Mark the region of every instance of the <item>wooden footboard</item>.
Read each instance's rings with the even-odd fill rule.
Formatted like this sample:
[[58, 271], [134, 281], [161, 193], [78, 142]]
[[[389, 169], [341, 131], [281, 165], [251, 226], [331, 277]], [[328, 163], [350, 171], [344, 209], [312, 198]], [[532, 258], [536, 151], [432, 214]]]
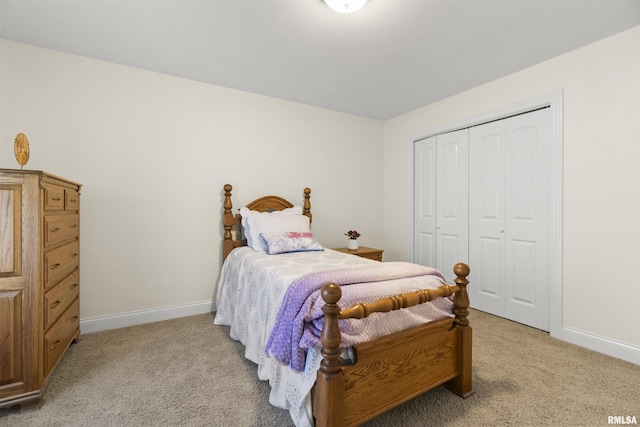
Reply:
[[[326, 304], [323, 308], [325, 319], [321, 337], [323, 357], [313, 392], [313, 411], [317, 427], [356, 426], [405, 401], [443, 384], [462, 397], [472, 395], [472, 331], [468, 319], [469, 300], [467, 291], [469, 267], [461, 262], [454, 267], [456, 286], [445, 285], [435, 290], [426, 290], [385, 298], [370, 304], [361, 304], [342, 310], [337, 304], [341, 296], [340, 286], [331, 283], [322, 288], [322, 296]], [[338, 324], [339, 319], [362, 318], [376, 312], [386, 312], [408, 307], [454, 294], [454, 319], [448, 318], [432, 322], [354, 346], [356, 361], [353, 365], [343, 366], [339, 358], [341, 335]]]

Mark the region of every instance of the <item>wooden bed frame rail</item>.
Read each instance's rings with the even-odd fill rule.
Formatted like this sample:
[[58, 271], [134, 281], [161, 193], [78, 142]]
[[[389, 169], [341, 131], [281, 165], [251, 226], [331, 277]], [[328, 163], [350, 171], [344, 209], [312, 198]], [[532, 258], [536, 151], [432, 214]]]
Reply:
[[[444, 383], [457, 394], [465, 398], [472, 394], [472, 333], [468, 318], [469, 299], [467, 291], [469, 268], [466, 264], [460, 263], [454, 266], [456, 286], [445, 285], [435, 290], [424, 290], [385, 298], [369, 304], [358, 304], [343, 310], [337, 304], [341, 296], [341, 289], [336, 283], [329, 283], [322, 288], [321, 295], [325, 302], [323, 309], [325, 320], [321, 335], [323, 357], [313, 392], [313, 408], [317, 427], [356, 426], [395, 406]], [[344, 366], [340, 360], [341, 334], [338, 323], [339, 319], [361, 319], [373, 313], [386, 312], [414, 306], [441, 297], [447, 297], [454, 294], [454, 319], [435, 321], [394, 334], [392, 339], [385, 336], [354, 347], [356, 358], [354, 365]]]

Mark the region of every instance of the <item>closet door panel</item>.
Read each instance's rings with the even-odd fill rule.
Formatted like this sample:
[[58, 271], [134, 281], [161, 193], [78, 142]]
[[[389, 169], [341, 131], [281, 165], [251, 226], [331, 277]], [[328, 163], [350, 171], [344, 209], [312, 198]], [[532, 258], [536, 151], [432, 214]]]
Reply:
[[474, 127], [470, 130], [469, 165], [469, 263], [472, 269], [473, 285], [469, 287], [471, 303], [473, 307], [501, 316], [504, 312], [505, 285], [504, 270], [505, 232], [505, 157], [503, 124], [498, 121]]
[[415, 263], [427, 266], [436, 266], [436, 260], [436, 146], [436, 137], [415, 142], [414, 151], [414, 228], [415, 232], [414, 242]]
[[416, 263], [426, 266], [435, 266], [435, 250], [436, 244], [435, 237], [435, 233], [422, 232], [417, 235], [416, 249], [416, 253], [417, 257]]
[[[472, 149], [473, 159], [479, 159], [472, 164], [472, 172], [473, 182], [470, 183], [475, 191], [474, 201], [479, 209], [476, 213], [476, 218], [486, 224], [491, 224], [496, 227], [502, 225], [504, 213], [504, 178], [505, 174], [503, 149], [504, 139], [499, 124], [489, 124], [473, 129], [472, 133], [479, 134], [474, 141]], [[485, 126], [487, 132], [483, 136], [481, 133]]]
[[543, 109], [504, 120], [505, 124], [507, 169], [506, 226], [507, 233], [506, 270], [507, 281], [513, 284], [507, 288], [505, 316], [513, 320], [547, 331], [550, 327], [549, 307], [550, 253], [550, 202], [548, 197], [550, 186], [550, 130], [549, 109]]
[[467, 245], [466, 235], [464, 239], [457, 235], [450, 235], [439, 233], [437, 241], [437, 247], [436, 251], [437, 255], [437, 261], [436, 268], [441, 271], [445, 278], [449, 283], [453, 283], [454, 276], [452, 267], [459, 262], [467, 262], [460, 259], [460, 253], [466, 249]]
[[498, 239], [479, 237], [475, 243], [474, 248], [476, 252], [469, 255], [475, 266], [474, 285], [475, 288], [473, 301], [478, 301], [478, 308], [495, 314], [496, 310], [502, 312], [503, 300], [503, 284], [501, 272], [502, 270], [502, 255], [503, 249], [502, 241]]
[[508, 293], [511, 302], [531, 306], [535, 306], [536, 296], [536, 242], [532, 242], [509, 240], [510, 247], [508, 251], [512, 251], [512, 263], [508, 277], [516, 277], [519, 279], [513, 281]]
[[544, 330], [549, 330], [549, 259], [550, 202], [549, 198], [550, 152], [550, 121], [548, 108], [473, 127], [470, 132], [470, 267], [479, 274], [472, 279], [475, 286], [470, 287], [470, 300], [473, 307]]
[[[452, 219], [458, 219], [461, 217], [466, 217], [466, 204], [458, 198], [460, 193], [466, 186], [460, 174], [464, 171], [461, 170], [460, 159], [461, 155], [459, 143], [445, 139], [448, 135], [438, 136], [438, 145], [437, 149], [438, 161], [438, 209], [439, 219], [443, 220]], [[466, 170], [464, 174], [466, 177]]]
[[437, 161], [437, 170], [436, 185], [437, 189], [436, 208], [436, 268], [440, 270], [448, 281], [452, 282], [455, 277], [451, 268], [458, 262], [468, 262], [468, 140], [468, 129], [437, 135], [436, 147]]
[[507, 147], [507, 155], [508, 161], [507, 166], [510, 179], [508, 184], [510, 188], [509, 194], [510, 198], [510, 210], [511, 220], [516, 221], [528, 221], [535, 220], [536, 212], [536, 196], [537, 192], [535, 172], [537, 168], [536, 144], [535, 129], [528, 127], [523, 129], [517, 129], [511, 136], [511, 145]]

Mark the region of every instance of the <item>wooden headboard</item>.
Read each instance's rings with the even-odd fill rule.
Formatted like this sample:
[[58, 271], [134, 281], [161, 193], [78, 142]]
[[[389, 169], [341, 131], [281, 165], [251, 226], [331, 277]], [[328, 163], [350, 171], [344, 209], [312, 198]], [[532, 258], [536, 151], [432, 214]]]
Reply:
[[[233, 188], [230, 184], [224, 184], [223, 221], [224, 232], [223, 239], [223, 261], [234, 248], [247, 245], [246, 239], [241, 239], [243, 234], [240, 214], [233, 214], [232, 209], [231, 192]], [[294, 206], [290, 201], [278, 196], [264, 196], [253, 201], [245, 206], [250, 209], [261, 212], [270, 212], [283, 210]], [[305, 187], [304, 191], [303, 214], [309, 217], [311, 223], [312, 219], [310, 201], [310, 196], [311, 190]], [[235, 239], [231, 231], [235, 225], [237, 231], [236, 236], [239, 238]]]

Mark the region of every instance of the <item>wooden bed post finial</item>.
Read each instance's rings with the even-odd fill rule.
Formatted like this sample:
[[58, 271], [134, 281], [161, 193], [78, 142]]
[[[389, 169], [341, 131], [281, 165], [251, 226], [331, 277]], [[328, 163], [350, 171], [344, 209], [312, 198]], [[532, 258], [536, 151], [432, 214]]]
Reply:
[[233, 248], [233, 240], [231, 231], [233, 224], [232, 204], [231, 197], [232, 185], [226, 183], [223, 188], [224, 192], [223, 212], [223, 226], [224, 230], [223, 241], [223, 261]]
[[312, 222], [312, 218], [310, 202], [310, 194], [311, 190], [308, 187], [304, 189], [304, 199], [303, 210], [303, 214], [309, 217], [310, 221], [311, 222]]
[[467, 288], [468, 282], [467, 277], [470, 273], [470, 269], [468, 265], [463, 263], [459, 263], [454, 266], [453, 270], [457, 277], [453, 280], [461, 289], [456, 293], [454, 300], [454, 309], [453, 311], [456, 317], [455, 320], [456, 325], [463, 327], [468, 327], [469, 323], [468, 317], [469, 313], [468, 309], [470, 304]]
[[232, 185], [228, 184], [225, 184], [223, 188], [224, 189], [225, 197], [223, 205], [225, 214], [230, 214], [231, 212], [232, 206], [231, 197]]

